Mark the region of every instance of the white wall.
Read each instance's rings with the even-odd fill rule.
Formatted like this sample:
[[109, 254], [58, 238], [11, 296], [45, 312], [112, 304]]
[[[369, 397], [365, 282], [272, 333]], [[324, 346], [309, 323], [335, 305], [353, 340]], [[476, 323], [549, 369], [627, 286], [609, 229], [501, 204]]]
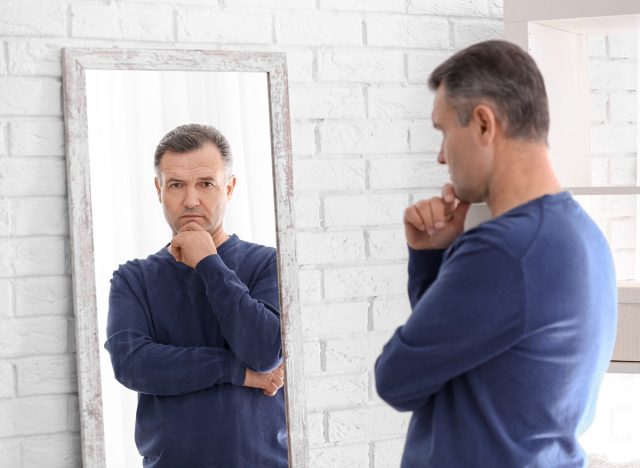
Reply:
[[[637, 122], [638, 102], [637, 98], [638, 84], [638, 35], [634, 32], [613, 34], [609, 36], [590, 36], [589, 41], [589, 76], [591, 88], [591, 126], [592, 180], [594, 185], [609, 186], [633, 186], [638, 184], [638, 127]], [[637, 225], [638, 205], [636, 195], [599, 197], [592, 202], [593, 214], [612, 245], [619, 280], [638, 280], [640, 272], [640, 263], [637, 255], [638, 239]]]
[[502, 0], [17, 0], [0, 0], [0, 467], [71, 467], [80, 465], [78, 405], [70, 273], [62, 108], [60, 51], [63, 46], [209, 48], [287, 51], [289, 63], [296, 203], [305, 339], [305, 365], [312, 467], [397, 467], [407, 418], [387, 408], [374, 394], [372, 371], [374, 359], [382, 345], [408, 313], [405, 291], [405, 250], [401, 227], [402, 209], [417, 197], [430, 193], [444, 181], [446, 173], [434, 163], [439, 141], [429, 122], [432, 98], [424, 85], [429, 72], [452, 51], [477, 40], [502, 36]]

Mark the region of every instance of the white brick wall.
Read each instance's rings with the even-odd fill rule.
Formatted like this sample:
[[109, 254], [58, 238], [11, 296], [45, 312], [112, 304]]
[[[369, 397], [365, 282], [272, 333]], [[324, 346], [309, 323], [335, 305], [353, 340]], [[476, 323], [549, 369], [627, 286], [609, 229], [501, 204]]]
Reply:
[[44, 115], [61, 116], [61, 86], [59, 81], [54, 81], [50, 79], [36, 78], [21, 78], [10, 76], [0, 78], [0, 115]]
[[[112, 3], [107, 5], [86, 3], [77, 3], [72, 6], [71, 23], [71, 32], [73, 37], [84, 38], [105, 38], [109, 39], [118, 38], [145, 41], [170, 41], [172, 37], [172, 25], [173, 21], [171, 7], [158, 5], [137, 5]], [[97, 23], [96, 18], [101, 18]], [[212, 29], [217, 25], [211, 25]]]
[[441, 49], [450, 47], [450, 34], [448, 22], [444, 19], [430, 17], [397, 15], [399, 16], [377, 16], [367, 19], [366, 23], [368, 44], [374, 46], [386, 46], [402, 48], [414, 48]]
[[276, 13], [275, 30], [275, 36], [278, 43], [296, 45], [319, 46], [360, 46], [362, 42], [362, 15], [347, 13], [321, 12], [300, 10], [298, 11], [285, 11]]
[[403, 122], [394, 122], [390, 120], [372, 122], [325, 122], [320, 127], [320, 147], [322, 152], [330, 154], [334, 153], [361, 154], [359, 153], [376, 154], [401, 153], [408, 150], [408, 124]]
[[341, 87], [295, 87], [290, 90], [291, 108], [292, 115], [298, 118], [317, 119], [350, 119], [364, 117], [364, 96], [361, 88], [355, 86]]
[[334, 51], [322, 51], [318, 53], [318, 79], [324, 81], [332, 81], [381, 82], [385, 81], [394, 82], [400, 82], [404, 79], [403, 54], [399, 51], [356, 50]]
[[[385, 341], [410, 312], [406, 294], [406, 252], [401, 223], [403, 208], [419, 194], [432, 194], [447, 174], [433, 163], [441, 141], [430, 122], [432, 99], [424, 84], [430, 71], [457, 48], [471, 40], [501, 35], [502, 0], [143, 0], [127, 1], [33, 0], [0, 0], [0, 467], [80, 467], [79, 423], [69, 253], [60, 54], [63, 47], [147, 47], [273, 50], [287, 53], [289, 74], [301, 296], [304, 334], [304, 364], [307, 381], [309, 466], [320, 468], [377, 468], [398, 466], [408, 417], [389, 408], [374, 394], [373, 365]], [[634, 114], [612, 95], [599, 105], [621, 126]], [[612, 66], [604, 62], [600, 68], [601, 82], [608, 84]], [[624, 175], [625, 165], [606, 162], [611, 174]], [[624, 236], [629, 227], [622, 223], [613, 227], [617, 236]], [[611, 44], [609, 50], [624, 50], [623, 44]]]
[[385, 440], [375, 443], [373, 452], [374, 454], [374, 468], [396, 468], [404, 447], [404, 439], [396, 439], [394, 440]]
[[209, 8], [200, 8], [196, 9], [185, 9], [177, 11], [177, 41], [186, 41], [216, 43], [234, 42], [257, 43], [269, 43], [272, 35], [271, 22], [271, 16], [266, 11], [237, 9], [219, 11]]
[[367, 444], [358, 444], [356, 445], [351, 445], [329, 446], [313, 450], [310, 459], [310, 468], [339, 467], [370, 468], [369, 447]]
[[360, 159], [340, 159], [336, 160], [322, 159], [302, 159], [296, 163], [294, 170], [294, 189], [299, 192], [308, 191], [349, 190], [360, 190], [365, 188], [365, 162]]
[[404, 12], [407, 8], [405, 0], [319, 0], [319, 5], [320, 9], [346, 11], [377, 12]]
[[58, 36], [65, 36], [65, 18], [66, 2], [59, 0], [53, 0], [44, 2], [37, 0], [3, 0], [2, 5], [2, 14], [0, 17], [0, 33], [3, 36], [33, 36], [37, 37]]

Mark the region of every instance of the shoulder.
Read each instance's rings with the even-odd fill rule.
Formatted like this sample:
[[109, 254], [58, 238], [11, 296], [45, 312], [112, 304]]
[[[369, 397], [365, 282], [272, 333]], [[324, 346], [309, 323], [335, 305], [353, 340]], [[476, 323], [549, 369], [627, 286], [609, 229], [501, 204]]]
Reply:
[[485, 222], [461, 235], [454, 245], [457, 250], [462, 250], [480, 248], [490, 248], [501, 251], [515, 259], [522, 259], [529, 251], [534, 243], [542, 236], [549, 236], [549, 231], [556, 232], [562, 230], [564, 226], [572, 222], [570, 217], [557, 215], [558, 210], [574, 209], [577, 205], [568, 193], [564, 192], [556, 195], [544, 196], [516, 207], [497, 217]]
[[243, 240], [237, 237], [236, 237], [232, 246], [231, 246], [238, 256], [243, 258], [252, 260], [253, 263], [275, 263], [276, 259], [276, 249], [272, 247]]
[[272, 247], [243, 240], [238, 238], [238, 248], [247, 252], [250, 252], [258, 255], [271, 256], [275, 256], [276, 249]]
[[119, 265], [113, 274], [114, 278], [121, 277], [121, 278], [130, 279], [141, 278], [146, 273], [168, 265], [170, 263], [169, 254], [165, 247], [158, 252], [143, 259], [133, 259]]
[[455, 256], [464, 256], [472, 254], [494, 255], [499, 256], [504, 255], [518, 261], [525, 255], [528, 248], [537, 234], [539, 224], [520, 216], [510, 216], [503, 218], [488, 221], [464, 233], [456, 240], [447, 253], [447, 257]]

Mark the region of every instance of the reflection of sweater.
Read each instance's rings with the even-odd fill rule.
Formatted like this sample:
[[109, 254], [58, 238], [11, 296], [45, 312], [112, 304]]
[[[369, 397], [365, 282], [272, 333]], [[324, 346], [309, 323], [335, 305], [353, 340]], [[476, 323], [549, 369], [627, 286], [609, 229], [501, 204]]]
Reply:
[[585, 456], [576, 439], [591, 422], [597, 391], [611, 355], [616, 327], [616, 286], [610, 251], [600, 231], [567, 192], [536, 199], [461, 235], [447, 251], [409, 251], [409, 290], [413, 311], [406, 324], [397, 330], [383, 351], [376, 365], [376, 385], [382, 398], [400, 411], [413, 411], [403, 457], [402, 467], [584, 467]]
[[258, 389], [242, 387], [246, 367], [261, 371], [271, 370], [281, 362], [279, 312], [275, 249], [244, 242], [234, 235], [218, 247], [218, 255], [207, 256], [194, 269], [175, 261], [166, 248], [146, 259], [128, 262], [115, 272], [111, 284], [106, 348], [110, 354], [116, 378], [125, 386], [139, 393], [135, 438], [145, 467], [164, 468], [260, 467], [287, 467], [287, 451], [283, 390], [274, 397], [267, 397]]

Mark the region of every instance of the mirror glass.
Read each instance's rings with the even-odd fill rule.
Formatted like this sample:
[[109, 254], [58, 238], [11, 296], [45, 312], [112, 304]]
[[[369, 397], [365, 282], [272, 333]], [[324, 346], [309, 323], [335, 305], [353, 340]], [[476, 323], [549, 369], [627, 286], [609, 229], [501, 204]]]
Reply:
[[96, 294], [106, 463], [108, 467], [141, 466], [142, 462], [134, 442], [134, 427], [138, 393], [127, 389], [115, 380], [108, 353], [104, 349], [110, 280], [118, 265], [135, 258], [144, 258], [158, 251], [170, 241], [172, 234], [164, 218], [154, 184], [153, 154], [158, 142], [167, 132], [180, 125], [188, 123], [200, 123], [214, 126], [226, 136], [231, 146], [234, 160], [233, 170], [237, 183], [224, 219], [225, 232], [237, 234], [241, 239], [269, 246], [276, 246], [268, 88], [266, 73], [245, 72], [121, 70], [86, 70], [86, 88]]

